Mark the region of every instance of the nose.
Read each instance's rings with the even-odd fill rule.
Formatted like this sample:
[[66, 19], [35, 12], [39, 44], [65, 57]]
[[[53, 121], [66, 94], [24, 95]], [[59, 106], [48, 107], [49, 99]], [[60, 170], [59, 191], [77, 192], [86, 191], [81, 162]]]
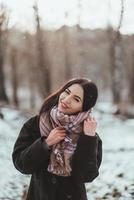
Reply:
[[65, 103], [70, 104], [71, 102], [71, 96], [69, 95], [65, 97], [64, 100]]

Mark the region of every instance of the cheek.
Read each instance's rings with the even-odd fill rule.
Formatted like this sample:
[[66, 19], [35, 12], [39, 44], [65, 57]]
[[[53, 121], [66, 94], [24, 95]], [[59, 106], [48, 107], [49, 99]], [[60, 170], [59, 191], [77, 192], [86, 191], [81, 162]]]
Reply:
[[65, 98], [65, 96], [66, 95], [62, 94], [59, 96], [59, 100], [61, 100]]
[[82, 111], [83, 107], [83, 106], [82, 102], [79, 106], [80, 111]]
[[82, 111], [82, 105], [79, 105], [79, 110]]
[[76, 110], [81, 111], [82, 111], [82, 104], [74, 104], [73, 108]]

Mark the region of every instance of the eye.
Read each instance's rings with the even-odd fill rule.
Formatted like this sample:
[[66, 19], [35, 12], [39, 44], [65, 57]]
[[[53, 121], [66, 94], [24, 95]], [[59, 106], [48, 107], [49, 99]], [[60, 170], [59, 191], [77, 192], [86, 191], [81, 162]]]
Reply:
[[70, 94], [69, 90], [66, 89], [64, 92], [68, 94]]
[[75, 101], [80, 102], [80, 100], [75, 98]]

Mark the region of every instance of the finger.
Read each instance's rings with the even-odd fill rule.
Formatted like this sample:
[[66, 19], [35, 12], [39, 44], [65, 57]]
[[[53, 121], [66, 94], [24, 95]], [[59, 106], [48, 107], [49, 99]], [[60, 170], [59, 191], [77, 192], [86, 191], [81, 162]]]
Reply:
[[94, 122], [94, 118], [92, 116], [91, 121]]
[[63, 139], [64, 137], [65, 139], [65, 135], [59, 137]]
[[59, 130], [65, 130], [65, 127], [57, 127], [54, 129]]
[[96, 125], [97, 123], [97, 122], [95, 118], [94, 117], [93, 121]]
[[57, 130], [54, 132], [59, 133], [65, 133], [67, 131], [64, 129], [62, 130]]
[[95, 117], [92, 117], [93, 120], [96, 121]]
[[87, 121], [87, 122], [91, 122], [92, 118], [91, 117], [89, 118], [88, 116]]
[[85, 125], [88, 121], [88, 119], [85, 119], [84, 122]]
[[56, 136], [66, 136], [66, 134], [64, 133], [60, 133]]
[[91, 117], [90, 121], [95, 121], [95, 118], [93, 117]]
[[89, 117], [88, 117], [85, 119], [86, 123], [89, 119]]
[[59, 130], [57, 131], [56, 132], [56, 133], [63, 134], [67, 133], [66, 132], [66, 130]]
[[66, 133], [64, 132], [60, 133], [58, 134], [60, 135], [66, 135]]
[[91, 119], [93, 117], [90, 115], [89, 114], [88, 119]]
[[63, 137], [60, 136], [56, 139], [59, 141], [64, 139], [66, 137], [64, 136], [65, 137], [61, 136]]

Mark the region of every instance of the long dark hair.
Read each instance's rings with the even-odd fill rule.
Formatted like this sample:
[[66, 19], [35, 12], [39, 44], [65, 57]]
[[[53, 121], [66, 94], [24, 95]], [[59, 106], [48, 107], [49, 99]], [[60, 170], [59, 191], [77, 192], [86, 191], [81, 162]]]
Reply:
[[84, 96], [83, 107], [83, 111], [86, 111], [92, 108], [96, 103], [98, 95], [98, 90], [96, 84], [90, 80], [89, 80], [85, 78], [74, 78], [76, 79], [71, 79], [55, 92], [50, 95], [45, 99], [43, 104], [40, 110], [39, 114], [40, 116], [43, 112], [48, 111], [54, 106], [57, 104], [58, 104], [59, 97], [61, 93], [67, 89], [69, 87], [74, 84], [80, 84], [84, 91]]

